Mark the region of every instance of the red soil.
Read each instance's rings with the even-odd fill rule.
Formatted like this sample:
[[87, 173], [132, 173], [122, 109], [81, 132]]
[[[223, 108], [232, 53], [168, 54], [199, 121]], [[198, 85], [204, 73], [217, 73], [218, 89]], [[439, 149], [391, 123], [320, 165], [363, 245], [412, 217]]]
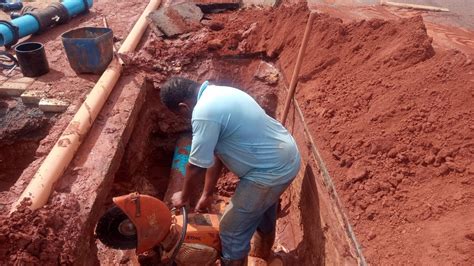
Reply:
[[[315, 20], [301, 76], [297, 97], [304, 110], [305, 116], [324, 158], [369, 262], [376, 264], [468, 264], [474, 260], [473, 216], [468, 214], [474, 207], [474, 144], [473, 135], [474, 92], [472, 84], [474, 67], [470, 58], [459, 51], [434, 50], [421, 18], [416, 17], [394, 21], [374, 20], [345, 23], [338, 19], [322, 14]], [[224, 27], [210, 26], [177, 39], [164, 41], [151, 38], [142, 51], [136, 56], [131, 56], [129, 72], [146, 71], [159, 84], [169, 75], [189, 73], [200, 78], [206, 78], [209, 67], [200, 68], [196, 62], [208, 63], [211, 58], [233, 55], [258, 55], [277, 62], [286, 76], [290, 78], [309, 11], [301, 5], [295, 7], [266, 10], [242, 10], [234, 13], [211, 15], [212, 22], [222, 23]], [[9, 263], [39, 259], [43, 253], [35, 255], [36, 248], [51, 240], [65, 246], [51, 245], [43, 252], [52, 260], [69, 263], [74, 260], [68, 256], [67, 234], [75, 234], [74, 226], [69, 223], [48, 223], [43, 213], [54, 213], [59, 221], [76, 210], [74, 200], [59, 200], [58, 196], [46, 209], [32, 213], [24, 210], [12, 219], [1, 219], [0, 236], [0, 257], [9, 256]], [[22, 225], [37, 218], [40, 225], [33, 230]], [[233, 190], [234, 181], [220, 183], [223, 190]], [[23, 238], [33, 241], [23, 250], [18, 250]], [[237, 79], [240, 73], [229, 72], [227, 81]], [[60, 208], [61, 202], [70, 202]]]
[[[474, 67], [470, 57], [459, 51], [435, 49], [420, 16], [389, 21], [378, 19], [345, 23], [339, 19], [321, 13], [315, 21], [301, 73], [297, 97], [302, 106], [307, 120], [332, 176], [369, 262], [377, 264], [398, 263], [465, 263], [474, 260], [472, 234], [473, 218], [466, 213], [474, 207], [474, 184], [473, 101], [474, 92], [472, 84]], [[212, 16], [212, 22], [224, 24], [224, 29], [219, 31], [203, 30], [188, 38], [147, 46], [149, 55], [141, 54], [139, 62], [145, 57], [149, 59], [147, 72], [160, 64], [169, 66], [179, 62], [179, 70], [194, 60], [218, 56], [253, 54], [276, 59], [286, 78], [291, 76], [309, 11], [301, 5], [296, 7], [282, 8], [275, 11], [241, 11], [231, 14]], [[235, 181], [224, 179], [220, 185], [221, 190], [232, 191]], [[163, 72], [154, 75], [163, 77]], [[175, 49], [183, 52], [169, 52]], [[425, 250], [421, 255], [420, 246]]]
[[[314, 24], [301, 74], [297, 97], [303, 108], [310, 127], [332, 175], [369, 262], [376, 264], [427, 264], [440, 263], [467, 264], [474, 262], [474, 243], [472, 239], [474, 217], [467, 212], [474, 209], [474, 144], [473, 123], [474, 106], [473, 65], [470, 57], [456, 50], [434, 50], [420, 16], [394, 21], [372, 20], [349, 23], [324, 15], [319, 15]], [[249, 43], [256, 44], [270, 56], [278, 53], [278, 61], [286, 77], [290, 77], [306, 21], [307, 10], [303, 7], [266, 14], [266, 22], [259, 24]], [[255, 45], [249, 45], [254, 51]]]

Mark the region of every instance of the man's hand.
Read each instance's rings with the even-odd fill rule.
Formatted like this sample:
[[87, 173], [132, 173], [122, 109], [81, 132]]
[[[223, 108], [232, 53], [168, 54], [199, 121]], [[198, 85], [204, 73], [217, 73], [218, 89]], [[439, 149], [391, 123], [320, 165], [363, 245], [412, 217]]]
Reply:
[[205, 195], [203, 194], [200, 198], [195, 208], [195, 212], [201, 212], [199, 213], [205, 212], [209, 212], [209, 210], [213, 202], [213, 195]]
[[171, 199], [173, 206], [177, 208], [180, 208], [184, 206], [188, 203], [189, 199], [185, 198], [183, 193], [181, 192], [183, 191], [179, 191], [175, 193], [174, 193]]

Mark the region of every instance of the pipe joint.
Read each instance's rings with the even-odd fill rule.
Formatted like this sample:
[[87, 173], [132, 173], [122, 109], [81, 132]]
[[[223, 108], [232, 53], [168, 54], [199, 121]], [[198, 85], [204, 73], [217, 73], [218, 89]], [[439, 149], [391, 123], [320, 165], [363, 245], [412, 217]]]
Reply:
[[84, 6], [84, 13], [88, 13], [90, 8], [89, 5], [88, 0], [83, 0]]
[[19, 33], [19, 27], [16, 26], [9, 21], [4, 20], [0, 20], [0, 25], [5, 25], [11, 32], [13, 37], [11, 42], [7, 45], [4, 45], [8, 48], [9, 48], [17, 43], [20, 38]]
[[25, 14], [28, 14], [34, 17], [38, 21], [39, 25], [39, 31], [38, 33], [42, 32], [46, 30], [51, 26], [63, 24], [69, 21], [70, 17], [67, 10], [65, 6], [60, 3], [53, 3], [44, 9], [40, 10], [36, 9], [30, 12], [26, 12]]

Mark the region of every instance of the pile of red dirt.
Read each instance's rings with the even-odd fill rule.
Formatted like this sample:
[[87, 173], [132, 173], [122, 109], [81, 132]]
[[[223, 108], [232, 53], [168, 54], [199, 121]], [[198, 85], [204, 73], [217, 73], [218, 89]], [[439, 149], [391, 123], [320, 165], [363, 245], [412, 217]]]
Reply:
[[[397, 261], [401, 263], [438, 262], [462, 263], [473, 260], [472, 220], [465, 211], [473, 208], [473, 162], [474, 147], [472, 138], [473, 110], [472, 72], [473, 66], [469, 57], [457, 51], [435, 51], [421, 17], [389, 21], [376, 19], [345, 24], [339, 19], [320, 13], [315, 20], [301, 75], [297, 98], [303, 105], [305, 116], [338, 188], [369, 262], [383, 264]], [[152, 40], [135, 59], [137, 67], [150, 73], [159, 83], [169, 74], [199, 73], [200, 69], [187, 68], [195, 61], [219, 57], [262, 57], [268, 60], [276, 60], [286, 77], [290, 77], [294, 65], [309, 12], [304, 5], [274, 10], [243, 10], [235, 13], [214, 15], [206, 27], [194, 34], [186, 35], [174, 40]], [[230, 193], [235, 186], [235, 180], [223, 178], [219, 190]], [[418, 254], [421, 242], [426, 252], [422, 255]], [[229, 71], [230, 78], [237, 74]]]
[[75, 260], [69, 255], [75, 248], [66, 240], [77, 237], [79, 224], [76, 222], [70, 222], [76, 217], [80, 210], [80, 203], [72, 197], [65, 197], [62, 199], [55, 197], [53, 202], [41, 209], [32, 211], [26, 207], [30, 204], [25, 201], [21, 205], [18, 210], [8, 217], [8, 212], [4, 213], [0, 218], [0, 254], [1, 262], [8, 264], [23, 263], [35, 265], [41, 264], [45, 265], [70, 264]]
[[[394, 21], [374, 20], [344, 23], [339, 19], [319, 13], [314, 23], [298, 87], [297, 98], [324, 158], [369, 262], [376, 264], [401, 264], [438, 263], [462, 264], [474, 260], [473, 216], [468, 214], [474, 207], [474, 144], [473, 135], [474, 93], [472, 84], [474, 67], [470, 58], [459, 51], [438, 51], [433, 48], [421, 17], [416, 17]], [[171, 74], [203, 78], [211, 68], [198, 66], [217, 58], [263, 58], [277, 63], [287, 78], [291, 76], [309, 12], [304, 5], [268, 10], [248, 10], [212, 15], [203, 28], [171, 40], [162, 40], [152, 36], [139, 53], [130, 56], [128, 72], [145, 71], [158, 85]], [[9, 220], [2, 216], [0, 256], [11, 262], [44, 260], [68, 263], [75, 259], [69, 257], [71, 248], [64, 244], [69, 234], [78, 234], [72, 222], [48, 222], [47, 219], [70, 219], [78, 209], [74, 200], [64, 200], [55, 197], [46, 209], [30, 213], [25, 209]], [[221, 190], [231, 193], [236, 182], [225, 178], [220, 184]], [[240, 74], [229, 69], [227, 81], [237, 79]], [[42, 217], [43, 212], [53, 214], [54, 218]], [[46, 245], [45, 241], [58, 243]], [[258, 88], [250, 89], [258, 94]]]
[[[474, 261], [473, 218], [466, 214], [474, 208], [474, 116], [473, 64], [470, 56], [457, 51], [435, 51], [420, 16], [394, 21], [374, 20], [345, 23], [338, 19], [320, 13], [315, 20], [302, 69], [297, 96], [313, 134], [332, 175], [369, 262], [379, 264], [402, 263], [463, 263]], [[291, 76], [309, 12], [304, 6], [271, 12], [256, 26], [256, 30], [247, 41], [249, 50], [265, 52], [270, 57], [276, 56], [286, 78]], [[418, 252], [422, 245], [425, 253]]]
[[[383, 264], [397, 260], [401, 263], [440, 262], [463, 263], [473, 259], [472, 221], [466, 214], [466, 210], [474, 208], [473, 174], [474, 170], [473, 114], [474, 110], [472, 84], [474, 66], [469, 56], [454, 50], [448, 51], [434, 50], [421, 16], [391, 21], [377, 19], [347, 23], [324, 14], [318, 14], [315, 20], [301, 73], [297, 96], [313, 134], [332, 175], [369, 262]], [[277, 62], [287, 79], [291, 76], [309, 12], [303, 4], [274, 10], [243, 10], [234, 13], [213, 15], [205, 28], [174, 40], [152, 40], [134, 60], [137, 68], [148, 72], [160, 83], [167, 75], [201, 71], [187, 67], [198, 60], [220, 57], [258, 57]], [[230, 195], [236, 183], [229, 175], [220, 182], [219, 187], [223, 195]], [[418, 253], [420, 242], [427, 251], [422, 256]], [[444, 258], [437, 257], [440, 251]]]

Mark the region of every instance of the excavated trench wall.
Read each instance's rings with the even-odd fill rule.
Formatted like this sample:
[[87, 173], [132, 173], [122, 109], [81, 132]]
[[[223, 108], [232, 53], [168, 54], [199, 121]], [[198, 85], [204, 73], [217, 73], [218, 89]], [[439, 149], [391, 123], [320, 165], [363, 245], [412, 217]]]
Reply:
[[[303, 157], [301, 170], [294, 182], [282, 197], [280, 215], [277, 227], [277, 242], [275, 249], [290, 254], [291, 263], [302, 263], [306, 265], [339, 264], [357, 264], [360, 256], [348, 235], [340, 209], [335, 205], [333, 187], [325, 182], [320, 173], [320, 169], [309, 144], [309, 140], [302, 129], [306, 126], [299, 116], [292, 109], [287, 127], [295, 137]], [[145, 101], [127, 147], [104, 208], [110, 206], [112, 197], [125, 194], [134, 191], [155, 196], [162, 199], [168, 187], [171, 160], [178, 136], [184, 132], [189, 132], [189, 122], [177, 117], [163, 106], [159, 99], [159, 85], [157, 82], [154, 89], [147, 85]], [[259, 59], [207, 59], [196, 63], [198, 71], [191, 70], [181, 75], [201, 81], [208, 80], [217, 84], [237, 87], [247, 92], [272, 116], [279, 118], [286, 95], [285, 83], [281, 75], [271, 62], [266, 62]], [[136, 260], [133, 251], [124, 252], [108, 249], [97, 241], [99, 261], [103, 264], [114, 264], [122, 262], [133, 264]], [[231, 196], [239, 180], [225, 170], [219, 180], [217, 195], [222, 196]]]
[[[130, 64], [128, 71], [134, 74], [123, 77], [115, 89], [109, 101], [63, 177], [46, 207], [33, 212], [23, 209], [2, 225], [2, 235], [7, 237], [0, 249], [9, 263], [15, 262], [83, 264], [113, 264], [123, 262], [133, 265], [134, 259], [133, 253], [117, 253], [97, 246], [93, 234], [94, 226], [101, 214], [111, 204], [110, 197], [136, 191], [161, 197], [166, 190], [172, 153], [178, 133], [189, 130], [189, 122], [181, 120], [161, 106], [158, 95], [161, 82], [171, 75], [180, 75], [201, 81], [209, 80], [218, 84], [237, 87], [249, 92], [270, 116], [280, 117], [282, 104], [285, 99], [287, 81], [272, 65], [276, 60], [260, 53], [225, 57], [197, 56], [207, 44], [196, 50], [187, 50], [175, 43], [171, 44], [171, 49], [162, 46], [167, 43], [150, 38], [143, 50], [148, 53], [169, 53], [170, 57], [165, 54], [148, 59], [139, 54]], [[292, 109], [288, 127], [297, 140], [303, 159], [302, 168], [295, 181], [282, 198], [282, 211], [279, 218], [276, 249], [291, 254], [292, 262], [313, 265], [326, 264], [355, 264], [360, 259], [355, 247], [348, 235], [348, 229], [334, 201], [332, 187], [324, 182], [307, 138], [302, 130], [304, 124]], [[220, 196], [231, 196], [236, 186], [237, 178], [225, 172], [218, 185]], [[202, 34], [195, 34], [197, 40], [190, 40], [202, 44]], [[153, 81], [144, 82], [144, 75]], [[15, 233], [8, 234], [13, 228], [17, 228]], [[36, 221], [31, 227], [28, 221]], [[137, 69], [133, 69], [134, 64], [140, 65]], [[183, 58], [173, 58], [176, 54]]]
[[13, 186], [23, 171], [35, 158], [36, 150], [40, 144], [40, 142], [48, 133], [49, 125], [49, 119], [42, 111], [37, 108], [25, 105], [19, 98], [11, 97], [0, 97], [0, 192], [7, 191]]

